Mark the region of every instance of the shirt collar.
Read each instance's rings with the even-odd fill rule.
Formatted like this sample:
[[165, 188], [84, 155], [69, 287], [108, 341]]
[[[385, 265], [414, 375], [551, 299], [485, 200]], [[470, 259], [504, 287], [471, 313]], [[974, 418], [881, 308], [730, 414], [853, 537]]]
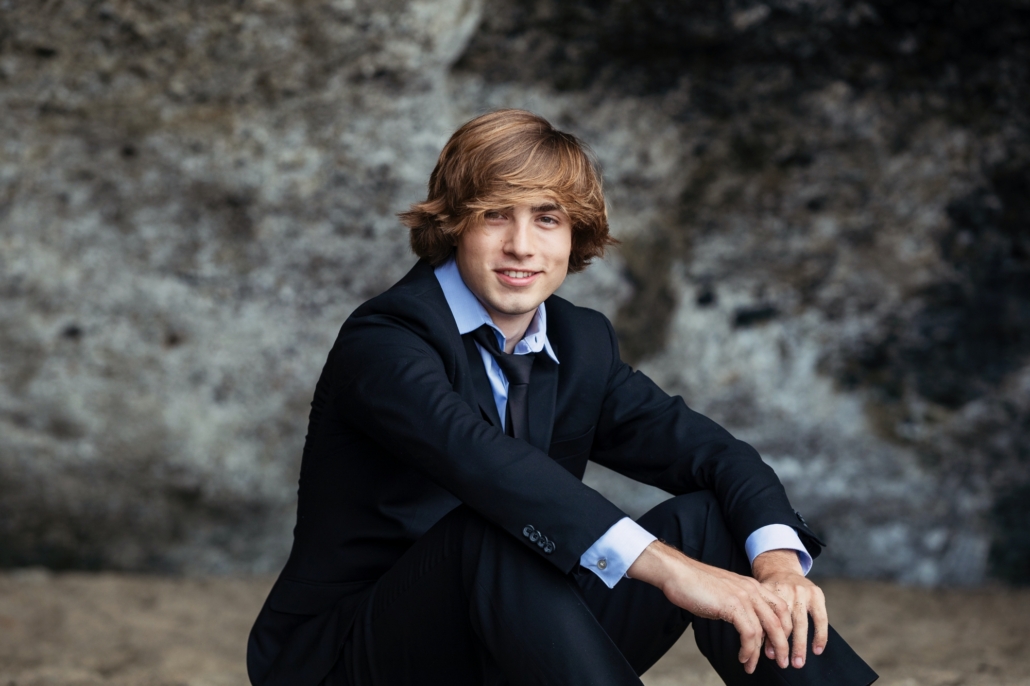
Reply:
[[[504, 335], [493, 322], [485, 308], [463, 281], [453, 257], [435, 269], [434, 273], [443, 291], [445, 298], [455, 320], [460, 336], [473, 331], [485, 324], [491, 327], [495, 332], [502, 350], [506, 342]], [[547, 337], [547, 317], [545, 304], [541, 303], [523, 337], [515, 346], [515, 354], [536, 353], [542, 350], [557, 364], [558, 360]]]

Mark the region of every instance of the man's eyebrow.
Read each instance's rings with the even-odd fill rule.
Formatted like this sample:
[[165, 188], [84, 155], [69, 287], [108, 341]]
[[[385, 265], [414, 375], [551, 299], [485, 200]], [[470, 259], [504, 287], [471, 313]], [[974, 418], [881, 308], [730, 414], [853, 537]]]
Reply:
[[531, 207], [531, 212], [550, 212], [559, 210], [563, 210], [558, 204], [554, 203], [548, 203], [540, 205]]

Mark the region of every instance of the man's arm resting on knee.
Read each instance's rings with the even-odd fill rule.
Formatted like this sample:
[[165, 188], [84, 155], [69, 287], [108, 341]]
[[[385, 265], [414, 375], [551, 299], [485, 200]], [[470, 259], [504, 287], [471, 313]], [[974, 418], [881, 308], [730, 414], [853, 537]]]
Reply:
[[[816, 640], [814, 652], [821, 652], [826, 640], [826, 615], [822, 592], [803, 576], [796, 553], [791, 550], [768, 551], [755, 558], [755, 578], [746, 577], [702, 563], [659, 541], [655, 541], [645, 549], [628, 570], [627, 576], [649, 583], [660, 589], [671, 602], [697, 616], [730, 622], [741, 636], [741, 649], [738, 657], [748, 673], [753, 673], [765, 642], [768, 654], [783, 668], [792, 663], [787, 638], [800, 611], [805, 614], [804, 624], [796, 624], [806, 632], [796, 634], [795, 644], [800, 642], [800, 655], [803, 665], [807, 626], [807, 613], [812, 612], [816, 625]], [[800, 656], [795, 645], [794, 658]]]

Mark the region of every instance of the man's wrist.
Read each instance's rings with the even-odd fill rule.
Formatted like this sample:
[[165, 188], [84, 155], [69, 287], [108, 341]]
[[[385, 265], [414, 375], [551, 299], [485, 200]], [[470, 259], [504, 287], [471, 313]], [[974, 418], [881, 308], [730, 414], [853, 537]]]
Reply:
[[646, 547], [656, 540], [655, 536], [643, 528], [629, 517], [624, 517], [613, 525], [586, 551], [580, 557], [580, 565], [589, 570], [599, 577], [609, 588], [613, 588], [625, 574]]
[[762, 527], [752, 532], [745, 542], [745, 549], [750, 563], [753, 563], [757, 556], [768, 551], [789, 549], [797, 552], [802, 569], [802, 574], [807, 575], [811, 569], [813, 561], [794, 528], [783, 524], [771, 524]]
[[656, 540], [645, 548], [626, 572], [626, 577], [643, 581], [663, 590], [667, 581], [674, 576], [677, 567], [695, 562], [679, 551], [660, 540]]
[[661, 562], [658, 549], [663, 545], [660, 540], [656, 540], [647, 546], [630, 566], [626, 572], [626, 577], [639, 580], [651, 582], [658, 575]]
[[790, 573], [802, 575], [804, 572], [796, 551], [789, 549], [778, 549], [764, 552], [758, 555], [752, 563], [752, 574], [759, 582], [778, 573]]

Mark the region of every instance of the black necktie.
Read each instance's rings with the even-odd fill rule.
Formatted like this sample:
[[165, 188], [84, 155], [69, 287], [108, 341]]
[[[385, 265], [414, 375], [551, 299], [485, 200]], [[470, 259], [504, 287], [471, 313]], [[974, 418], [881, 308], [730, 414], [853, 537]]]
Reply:
[[494, 330], [486, 324], [472, 332], [473, 339], [493, 355], [508, 381], [508, 392], [505, 431], [508, 435], [528, 441], [528, 386], [535, 353], [520, 355], [509, 354], [500, 350]]

